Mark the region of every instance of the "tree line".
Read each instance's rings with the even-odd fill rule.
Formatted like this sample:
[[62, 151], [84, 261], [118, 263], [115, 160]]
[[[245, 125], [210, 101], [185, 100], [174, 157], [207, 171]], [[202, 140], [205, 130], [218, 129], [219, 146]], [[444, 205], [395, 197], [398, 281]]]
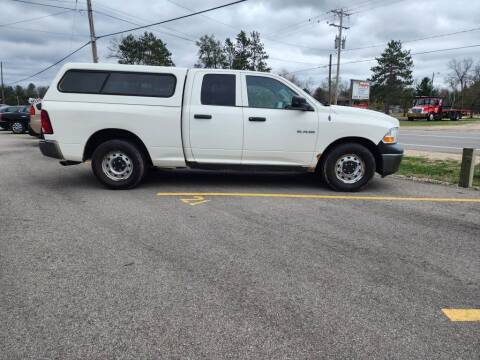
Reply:
[[[376, 64], [371, 69], [371, 75], [368, 80], [371, 85], [370, 108], [389, 112], [392, 105], [400, 105], [404, 112], [412, 105], [414, 96], [442, 96], [453, 105], [480, 111], [480, 61], [476, 64], [469, 58], [460, 60], [452, 59], [447, 64], [450, 73], [445, 75], [450, 88], [434, 87], [433, 78], [425, 77], [416, 82], [413, 78], [413, 62], [410, 51], [403, 49], [401, 41], [391, 40], [380, 56], [376, 58]], [[197, 49], [197, 60], [194, 66], [198, 68], [232, 69], [271, 72], [267, 62], [269, 57], [261, 40], [259, 32], [255, 31], [248, 33], [242, 30], [233, 39], [227, 38], [222, 41], [216, 39], [214, 35], [205, 35], [195, 42]], [[109, 57], [117, 59], [118, 63], [163, 66], [175, 66], [172, 55], [165, 42], [158, 38], [151, 32], [145, 32], [138, 36], [130, 35], [111, 42]], [[328, 79], [324, 79], [319, 85], [315, 86], [311, 78], [301, 79], [284, 69], [278, 73], [310, 93], [318, 100], [325, 103], [329, 103], [329, 92]], [[31, 97], [43, 97], [47, 87], [36, 87], [31, 83], [26, 88], [5, 86], [5, 102], [11, 104], [24, 103]], [[350, 84], [346, 81], [339, 81], [339, 97], [345, 99], [349, 98]]]
[[4, 96], [3, 103], [11, 105], [27, 105], [30, 98], [43, 98], [48, 88], [49, 87], [43, 86], [38, 86], [38, 88], [35, 84], [31, 83], [24, 87], [18, 85], [14, 86], [4, 86]]
[[[204, 35], [195, 43], [198, 48], [198, 61], [194, 66], [198, 68], [205, 68], [251, 70], [268, 72], [271, 70], [266, 61], [268, 57], [258, 32], [253, 31], [249, 34], [241, 30], [234, 40], [226, 38], [223, 43], [216, 39], [214, 35]], [[175, 66], [172, 58], [172, 54], [168, 49], [166, 44], [160, 39], [150, 32], [146, 32], [138, 37], [131, 35], [122, 38], [120, 41], [114, 40], [110, 47], [110, 57], [116, 58], [120, 64], [133, 64], [167, 66]]]

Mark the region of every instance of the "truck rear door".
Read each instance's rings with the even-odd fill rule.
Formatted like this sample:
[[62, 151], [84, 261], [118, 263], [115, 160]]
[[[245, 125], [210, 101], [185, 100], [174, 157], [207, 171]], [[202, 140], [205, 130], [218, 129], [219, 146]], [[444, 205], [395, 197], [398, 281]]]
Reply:
[[202, 163], [240, 164], [241, 160], [243, 141], [243, 123], [241, 101], [241, 90], [239, 74], [224, 72], [215, 73], [211, 71], [195, 71], [190, 98], [190, 105], [187, 117], [189, 121], [188, 128], [190, 150], [194, 161]]

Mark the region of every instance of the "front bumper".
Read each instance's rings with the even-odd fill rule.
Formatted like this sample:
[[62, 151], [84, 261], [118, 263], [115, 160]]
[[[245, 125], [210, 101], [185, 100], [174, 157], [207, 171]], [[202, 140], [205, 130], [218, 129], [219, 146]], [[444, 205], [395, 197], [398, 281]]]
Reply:
[[426, 113], [407, 113], [407, 118], [427, 118], [428, 116], [428, 114]]
[[61, 152], [57, 142], [52, 140], [40, 140], [39, 146], [41, 151], [44, 156], [50, 157], [58, 159], [63, 159], [63, 156]]
[[390, 175], [398, 171], [403, 157], [404, 151], [402, 147], [398, 144], [386, 144], [382, 142], [378, 145], [379, 155], [379, 159], [377, 159], [377, 172], [383, 177]]

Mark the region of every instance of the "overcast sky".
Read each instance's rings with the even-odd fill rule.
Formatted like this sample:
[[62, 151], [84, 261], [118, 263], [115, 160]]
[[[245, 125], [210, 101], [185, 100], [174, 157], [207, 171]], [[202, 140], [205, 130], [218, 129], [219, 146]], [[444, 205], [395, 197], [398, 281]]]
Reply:
[[[328, 64], [328, 55], [334, 52], [333, 47], [336, 29], [327, 24], [336, 20], [328, 10], [343, 7], [353, 13], [344, 23], [351, 28], [345, 31], [346, 40], [346, 50], [342, 55], [341, 75], [343, 79], [367, 79], [370, 75], [370, 69], [376, 62], [347, 63], [353, 61], [366, 60], [379, 56], [386, 43], [392, 39], [405, 41], [404, 47], [414, 53], [480, 44], [480, 0], [474, 0], [249, 0], [243, 3], [219, 10], [151, 28], [167, 45], [177, 66], [190, 67], [196, 62], [197, 54], [195, 40], [204, 34], [212, 34], [222, 41], [227, 37], [234, 37], [242, 29], [248, 31], [259, 31], [270, 58], [267, 62], [274, 71], [287, 70], [293, 72], [302, 79], [310, 78], [314, 86], [320, 83], [328, 74], [328, 68], [306, 69]], [[85, 0], [28, 0], [33, 2], [78, 9], [77, 11], [29, 4], [11, 0], [0, 0], [0, 59], [4, 64], [4, 80], [7, 85], [32, 74], [53, 63], [89, 40], [88, 20]], [[92, 0], [96, 34], [100, 35], [133, 27], [133, 23], [142, 25], [186, 14], [226, 3], [231, 0]], [[466, 49], [418, 55], [414, 55], [414, 78], [430, 76], [435, 72], [435, 85], [441, 86], [447, 73], [446, 63], [452, 58], [472, 57], [476, 62], [480, 61], [480, 46]], [[98, 41], [100, 62], [114, 62], [109, 56], [110, 37]], [[22, 83], [48, 84], [60, 66]], [[92, 62], [91, 50], [88, 45], [67, 61]], [[420, 41], [410, 41], [426, 37], [475, 29], [479, 30]]]

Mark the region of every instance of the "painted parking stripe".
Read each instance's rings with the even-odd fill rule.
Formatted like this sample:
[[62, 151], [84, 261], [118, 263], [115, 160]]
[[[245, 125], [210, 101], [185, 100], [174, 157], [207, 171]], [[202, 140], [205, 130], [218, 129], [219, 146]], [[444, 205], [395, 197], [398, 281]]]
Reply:
[[429, 197], [407, 197], [385, 196], [337, 195], [298, 194], [274, 193], [258, 193], [218, 192], [160, 192], [156, 195], [161, 197], [176, 196], [227, 197], [265, 198], [285, 198], [308, 199], [339, 200], [351, 200], [374, 201], [385, 201], [436, 202], [467, 203], [480, 203], [480, 198], [451, 198]]
[[448, 317], [450, 321], [480, 321], [480, 309], [442, 309], [443, 314]]

